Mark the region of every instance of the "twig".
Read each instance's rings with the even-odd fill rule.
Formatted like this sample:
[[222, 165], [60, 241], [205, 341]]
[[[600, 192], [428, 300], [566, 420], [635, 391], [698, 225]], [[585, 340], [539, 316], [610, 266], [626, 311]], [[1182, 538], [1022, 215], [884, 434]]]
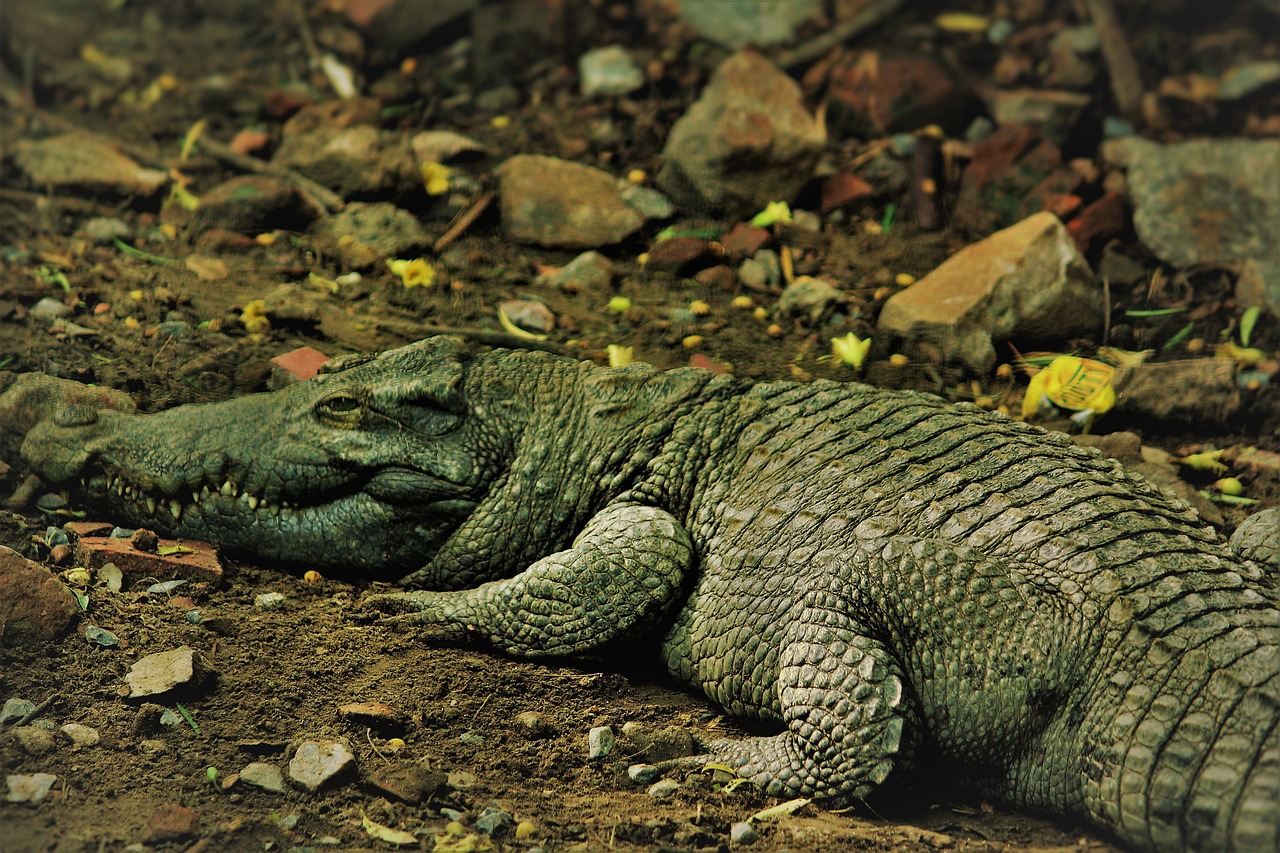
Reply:
[[904, 4], [904, 0], [874, 0], [870, 6], [859, 14], [830, 28], [828, 31], [793, 49], [776, 56], [774, 60], [779, 67], [790, 69], [812, 62], [830, 50], [861, 35], [865, 32], [879, 25], [899, 10]]
[[940, 225], [940, 213], [937, 201], [937, 190], [936, 165], [942, 144], [941, 135], [932, 129], [917, 134], [915, 147], [912, 160], [911, 199], [915, 212], [917, 223], [922, 230], [931, 231], [936, 230]]
[[1084, 0], [1099, 36], [1102, 52], [1107, 64], [1112, 91], [1118, 109], [1122, 115], [1132, 118], [1140, 115], [1144, 90], [1137, 64], [1118, 18], [1113, 0]]
[[26, 714], [13, 723], [13, 727], [19, 727], [25, 725], [45, 711], [51, 704], [62, 698], [61, 694], [55, 693], [49, 697]]
[[48, 195], [27, 191], [4, 188], [0, 188], [0, 198], [21, 203], [29, 204], [38, 209], [49, 207], [55, 207], [74, 212], [90, 214], [109, 217], [118, 215], [119, 211], [109, 206], [71, 197]]
[[457, 239], [489, 206], [495, 197], [493, 192], [486, 192], [474, 199], [470, 205], [458, 214], [445, 232], [433, 244], [433, 252], [438, 254]]
[[563, 347], [554, 343], [523, 338], [510, 334], [469, 327], [448, 327], [427, 325], [385, 318], [374, 321], [379, 328], [404, 337], [409, 340], [416, 340], [425, 336], [440, 335], [454, 335], [470, 339], [486, 345], [505, 348], [538, 350], [562, 355], [566, 353]]

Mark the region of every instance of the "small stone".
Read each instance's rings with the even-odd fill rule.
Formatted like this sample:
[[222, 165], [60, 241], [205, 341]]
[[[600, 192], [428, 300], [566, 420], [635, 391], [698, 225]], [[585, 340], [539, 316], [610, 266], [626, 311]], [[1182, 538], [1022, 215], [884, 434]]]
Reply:
[[8, 789], [7, 801], [13, 803], [26, 803], [35, 804], [43, 801], [58, 778], [56, 775], [47, 773], [36, 773], [32, 774], [13, 774], [5, 776]]
[[1001, 90], [995, 93], [992, 105], [992, 114], [998, 125], [1022, 124], [1035, 128], [1046, 138], [1056, 143], [1065, 141], [1082, 113], [1092, 100], [1091, 96], [1082, 93], [1054, 90], [1034, 90], [1028, 89]]
[[387, 704], [379, 702], [361, 702], [344, 704], [338, 708], [339, 717], [353, 721], [384, 726], [390, 725], [394, 726], [404, 724], [404, 714], [395, 708]]
[[100, 742], [100, 735], [97, 729], [77, 723], [69, 723], [61, 726], [60, 731], [75, 747], [83, 747], [95, 745]]
[[86, 625], [84, 635], [87, 641], [105, 648], [117, 647], [120, 643], [119, 637], [112, 632], [95, 625]]
[[298, 747], [289, 764], [289, 777], [293, 782], [309, 791], [314, 792], [335, 781], [355, 768], [355, 756], [345, 744], [335, 741], [304, 741]]
[[628, 778], [633, 782], [640, 785], [650, 785], [657, 781], [660, 777], [660, 771], [655, 765], [642, 763], [629, 766], [627, 770]]
[[254, 601], [254, 607], [258, 609], [266, 611], [277, 610], [283, 607], [286, 602], [286, 596], [278, 592], [267, 592], [255, 596]]
[[485, 738], [482, 735], [469, 731], [459, 735], [459, 741], [465, 745], [477, 748], [485, 747], [486, 742]]
[[773, 235], [770, 230], [743, 222], [734, 225], [730, 230], [720, 238], [720, 242], [729, 258], [735, 261], [752, 257], [758, 252], [766, 247], [773, 239]]
[[785, 288], [779, 299], [777, 309], [779, 314], [784, 317], [800, 317], [815, 327], [822, 319], [846, 303], [847, 299], [842, 292], [827, 281], [806, 276], [800, 276]]
[[304, 346], [275, 357], [270, 361], [272, 370], [271, 382], [274, 389], [312, 378], [318, 374], [320, 369], [330, 358], [322, 352], [309, 346]]
[[80, 230], [83, 235], [98, 244], [110, 244], [115, 239], [127, 239], [131, 234], [131, 227], [120, 219], [105, 217], [93, 217], [84, 223]]
[[284, 784], [282, 771], [275, 765], [264, 762], [251, 762], [243, 767], [239, 774], [240, 780], [245, 783], [273, 793], [280, 793], [284, 791]]
[[521, 242], [568, 248], [591, 248], [617, 243], [638, 230], [647, 221], [644, 214], [626, 202], [622, 196], [625, 183], [599, 169], [561, 159], [539, 155], [515, 155], [499, 166], [499, 193], [504, 229], [509, 237]]
[[679, 784], [673, 780], [667, 779], [663, 779], [647, 787], [647, 793], [656, 800], [662, 801], [669, 800], [676, 793], [679, 788]]
[[18, 140], [9, 151], [13, 161], [35, 186], [51, 188], [78, 188], [101, 192], [116, 192], [128, 195], [151, 196], [169, 181], [166, 171], [143, 168], [102, 137], [84, 133], [69, 133], [45, 138]]
[[31, 315], [44, 319], [51, 319], [68, 316], [72, 309], [60, 300], [53, 297], [43, 297], [34, 304], [30, 310]]
[[209, 671], [195, 650], [185, 645], [174, 650], [148, 655], [132, 665], [125, 679], [130, 687], [129, 698], [139, 698], [163, 694], [179, 687], [191, 686], [200, 682]]
[[339, 213], [316, 220], [308, 230], [326, 249], [339, 256], [347, 267], [361, 269], [382, 266], [387, 258], [406, 258], [415, 256], [421, 248], [432, 242], [416, 215], [386, 202], [349, 202]]
[[607, 257], [596, 251], [592, 250], [580, 254], [559, 270], [548, 275], [544, 281], [565, 290], [576, 292], [587, 290], [602, 290], [612, 285], [613, 273], [613, 264]]
[[615, 738], [612, 730], [608, 725], [590, 728], [588, 739], [588, 758], [593, 759], [602, 758], [610, 754], [613, 748]]
[[491, 804], [482, 811], [473, 824], [475, 831], [492, 837], [502, 835], [515, 825], [514, 815]]
[[640, 88], [645, 82], [644, 74], [625, 49], [617, 44], [587, 51], [579, 57], [579, 68], [582, 95], [589, 98], [624, 96]]
[[552, 736], [556, 733], [556, 729], [552, 722], [542, 713], [534, 711], [526, 711], [517, 715], [514, 722], [526, 736], [532, 739], [539, 739]]
[[401, 801], [412, 804], [424, 802], [449, 784], [448, 774], [415, 761], [373, 771], [368, 782], [384, 793]]
[[181, 840], [195, 836], [198, 832], [200, 824], [199, 817], [194, 810], [176, 803], [168, 803], [160, 807], [148, 821], [144, 836], [146, 842], [152, 844]]
[[794, 40], [796, 28], [805, 22], [822, 15], [823, 5], [819, 0], [782, 0], [739, 2], [691, 2], [687, 0], [678, 4], [681, 20], [701, 36], [732, 49], [737, 49], [750, 45], [763, 47], [787, 43]]
[[536, 299], [513, 299], [501, 302], [498, 307], [514, 325], [523, 330], [537, 334], [547, 334], [554, 330], [556, 325], [556, 316], [545, 304]]
[[64, 633], [81, 614], [81, 609], [74, 595], [43, 566], [27, 560], [15, 551], [0, 546], [0, 642], [11, 648], [35, 648]]
[[675, 273], [688, 272], [690, 267], [697, 265], [705, 266], [706, 262], [713, 259], [710, 240], [691, 236], [676, 236], [656, 242], [648, 251], [647, 269]]
[[730, 838], [731, 844], [740, 845], [750, 845], [761, 838], [760, 834], [756, 831], [750, 822], [745, 821], [732, 824], [730, 830]]
[[28, 700], [14, 697], [6, 700], [0, 710], [0, 727], [13, 721], [21, 719], [34, 711], [36, 707], [35, 703]]

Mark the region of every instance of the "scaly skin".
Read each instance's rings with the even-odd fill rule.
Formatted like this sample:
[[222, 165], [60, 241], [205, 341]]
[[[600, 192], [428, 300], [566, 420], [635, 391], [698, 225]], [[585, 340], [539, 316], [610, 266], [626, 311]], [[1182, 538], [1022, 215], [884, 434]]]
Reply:
[[404, 582], [431, 590], [369, 597], [368, 605], [487, 640], [510, 654], [533, 657], [587, 652], [612, 641], [662, 633], [660, 652], [671, 672], [737, 715], [777, 724], [777, 735], [706, 744], [706, 758], [726, 762], [776, 796], [814, 796], [836, 805], [858, 799], [939, 759], [984, 793], [1017, 805], [1085, 819], [1138, 850], [1280, 850], [1280, 614], [1276, 597], [1277, 512], [1259, 516], [1233, 552], [1181, 502], [1063, 437], [927, 396], [825, 382], [746, 386], [698, 371], [608, 370], [539, 354], [497, 351], [468, 360], [456, 340], [430, 339], [273, 394], [144, 417], [74, 409], [32, 429], [22, 451], [51, 482], [85, 482], [83, 495], [122, 519], [250, 554], [366, 571], [415, 569]]

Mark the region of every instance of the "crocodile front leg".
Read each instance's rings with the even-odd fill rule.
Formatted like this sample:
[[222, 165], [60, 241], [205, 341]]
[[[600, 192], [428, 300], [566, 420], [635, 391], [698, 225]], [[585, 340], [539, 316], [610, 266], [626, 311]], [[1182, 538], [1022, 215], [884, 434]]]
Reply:
[[546, 556], [513, 578], [483, 584], [474, 589], [454, 592], [413, 591], [369, 596], [363, 605], [390, 612], [412, 613], [416, 620], [486, 637], [495, 647], [517, 656], [536, 657], [579, 654], [657, 624], [661, 615], [675, 605], [693, 558], [692, 544], [686, 531], [671, 514], [656, 508], [626, 503], [610, 505], [592, 518], [569, 549]]

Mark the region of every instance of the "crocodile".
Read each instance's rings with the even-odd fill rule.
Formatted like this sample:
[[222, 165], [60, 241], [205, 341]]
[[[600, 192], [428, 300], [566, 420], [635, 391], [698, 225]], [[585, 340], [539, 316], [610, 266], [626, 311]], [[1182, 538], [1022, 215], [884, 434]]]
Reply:
[[445, 638], [479, 638], [505, 654], [534, 658], [615, 652], [646, 640], [674, 677], [768, 734], [704, 742], [695, 760], [725, 763], [772, 795], [846, 806], [910, 784], [939, 763], [970, 789], [1018, 807], [1087, 822], [1134, 850], [1274, 851], [1280, 848], [1280, 525], [1271, 509], [1226, 543], [1183, 502], [1065, 436], [930, 395], [827, 381], [752, 384], [697, 369], [609, 368], [546, 353], [506, 350], [473, 353], [457, 338], [435, 337], [377, 355], [338, 358], [313, 380], [268, 393], [142, 415], [76, 404], [56, 409], [28, 431], [21, 452], [36, 473], [122, 521], [173, 536], [201, 538], [253, 558], [401, 578], [408, 590], [368, 595], [370, 611], [424, 623]]

